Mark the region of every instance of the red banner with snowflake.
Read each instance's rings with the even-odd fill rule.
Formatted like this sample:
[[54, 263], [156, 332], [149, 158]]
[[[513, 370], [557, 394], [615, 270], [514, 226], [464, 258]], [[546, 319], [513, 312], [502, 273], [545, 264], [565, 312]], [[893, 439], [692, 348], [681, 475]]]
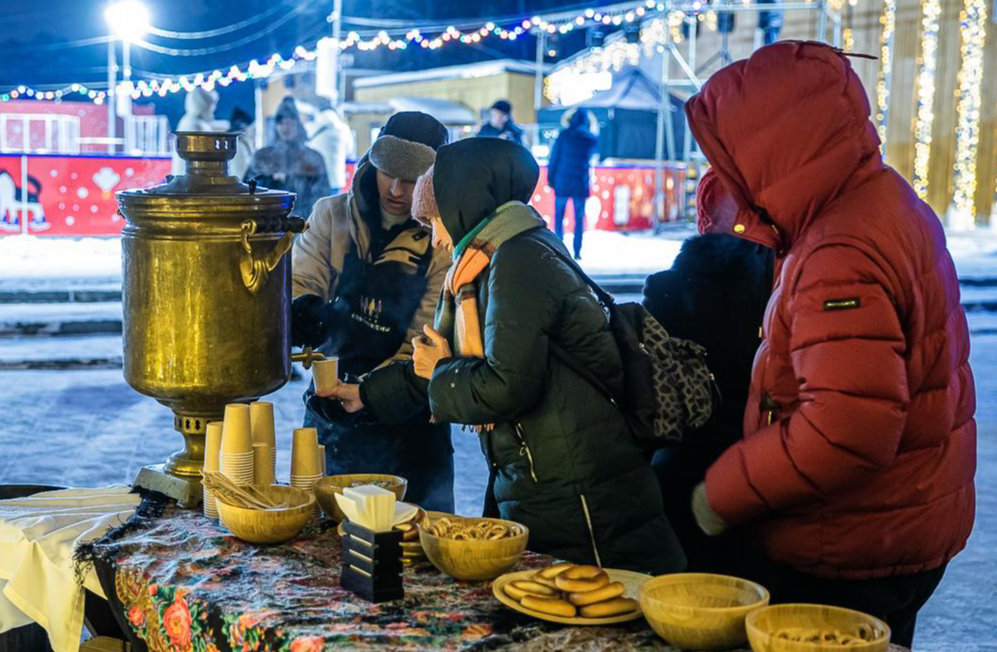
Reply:
[[117, 235], [125, 224], [118, 213], [114, 193], [119, 190], [149, 187], [163, 182], [171, 167], [170, 158], [148, 158], [91, 156], [0, 155], [0, 235], [20, 234], [74, 236]]

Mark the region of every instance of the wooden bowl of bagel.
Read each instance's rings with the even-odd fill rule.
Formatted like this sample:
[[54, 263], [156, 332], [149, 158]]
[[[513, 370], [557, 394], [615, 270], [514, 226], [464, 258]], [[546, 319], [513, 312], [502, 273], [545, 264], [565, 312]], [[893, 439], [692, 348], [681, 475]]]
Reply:
[[494, 539], [457, 539], [446, 536], [438, 536], [425, 524], [420, 524], [420, 541], [428, 559], [437, 569], [455, 579], [476, 581], [493, 579], [505, 573], [519, 562], [527, 545], [529, 534], [528, 528], [515, 522], [498, 519], [453, 517], [452, 522], [467, 525], [471, 525], [483, 522], [500, 526], [509, 531], [519, 528], [520, 534]]

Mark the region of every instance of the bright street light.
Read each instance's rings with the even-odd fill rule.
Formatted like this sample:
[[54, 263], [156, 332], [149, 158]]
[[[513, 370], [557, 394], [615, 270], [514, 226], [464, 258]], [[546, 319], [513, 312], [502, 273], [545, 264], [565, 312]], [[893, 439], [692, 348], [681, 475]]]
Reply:
[[106, 8], [104, 16], [106, 21], [114, 34], [126, 41], [141, 39], [148, 30], [150, 23], [150, 15], [148, 10], [139, 0], [121, 0], [110, 5]]

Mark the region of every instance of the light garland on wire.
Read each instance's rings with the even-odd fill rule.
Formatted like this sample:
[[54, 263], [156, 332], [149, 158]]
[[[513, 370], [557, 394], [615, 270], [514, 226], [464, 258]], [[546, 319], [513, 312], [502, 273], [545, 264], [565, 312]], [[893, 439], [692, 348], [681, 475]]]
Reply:
[[975, 220], [976, 166], [980, 132], [981, 92], [983, 77], [983, 63], [987, 20], [987, 0], [965, 0], [960, 17], [961, 45], [961, 65], [958, 77], [958, 96], [953, 204], [955, 209], [955, 219], [961, 222], [952, 226], [972, 227]]
[[939, 19], [941, 11], [941, 0], [922, 0], [921, 69], [917, 77], [917, 98], [918, 102], [915, 123], [915, 147], [913, 187], [920, 198], [925, 199], [927, 195], [933, 124], [934, 117], [933, 110], [939, 34]]
[[882, 29], [880, 40], [880, 65], [877, 77], [876, 90], [876, 104], [877, 108], [876, 121], [877, 129], [881, 142], [886, 142], [887, 130], [887, 117], [889, 112], [890, 90], [887, 83], [892, 73], [892, 40], [895, 34], [896, 20], [896, 0], [884, 0], [883, 7], [883, 12], [880, 18]]
[[[432, 50], [456, 43], [471, 45], [496, 37], [502, 40], [512, 41], [537, 29], [552, 34], [566, 34], [578, 28], [593, 25], [618, 26], [643, 19], [649, 11], [664, 11], [664, 5], [655, 0], [647, 0], [639, 5], [611, 10], [588, 9], [570, 18], [549, 21], [537, 15], [506, 28], [489, 21], [476, 30], [464, 31], [451, 26], [436, 36], [423, 35], [418, 29], [412, 29], [399, 36], [394, 36], [383, 30], [372, 38], [364, 39], [357, 31], [352, 31], [337, 44], [342, 52], [354, 48], [362, 51], [372, 51], [384, 46], [391, 50], [404, 50], [414, 46]], [[97, 104], [104, 103], [109, 92], [137, 99], [157, 95], [161, 97], [183, 90], [189, 92], [199, 87], [207, 91], [252, 79], [266, 79], [277, 69], [290, 70], [300, 61], [313, 61], [317, 56], [317, 50], [298, 45], [290, 58], [286, 59], [276, 52], [263, 65], [254, 59], [244, 69], [234, 64], [225, 74], [218, 70], [146, 81], [119, 83], [113, 91], [95, 91], [82, 84], [74, 84], [52, 91], [45, 91], [24, 86], [0, 94], [0, 102], [23, 98], [60, 100], [72, 95], [80, 94]]]

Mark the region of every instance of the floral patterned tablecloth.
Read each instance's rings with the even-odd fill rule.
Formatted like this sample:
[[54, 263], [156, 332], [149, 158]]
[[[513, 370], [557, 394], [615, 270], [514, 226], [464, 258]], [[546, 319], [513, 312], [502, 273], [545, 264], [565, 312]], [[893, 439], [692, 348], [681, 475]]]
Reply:
[[[533, 619], [506, 608], [492, 596], [490, 582], [459, 582], [431, 569], [404, 571], [405, 599], [374, 605], [339, 587], [340, 541], [333, 527], [315, 522], [291, 542], [273, 546], [252, 546], [233, 537], [223, 527], [196, 512], [169, 506], [153, 510], [143, 509], [132, 522], [91, 546], [83, 558], [94, 562], [106, 594], [136, 649], [156, 652], [305, 652], [415, 650], [452, 651], [514, 650], [525, 652], [628, 650], [677, 651], [656, 636], [642, 620], [614, 627], [563, 627]], [[541, 567], [554, 561], [548, 557], [527, 552], [517, 569]]]

